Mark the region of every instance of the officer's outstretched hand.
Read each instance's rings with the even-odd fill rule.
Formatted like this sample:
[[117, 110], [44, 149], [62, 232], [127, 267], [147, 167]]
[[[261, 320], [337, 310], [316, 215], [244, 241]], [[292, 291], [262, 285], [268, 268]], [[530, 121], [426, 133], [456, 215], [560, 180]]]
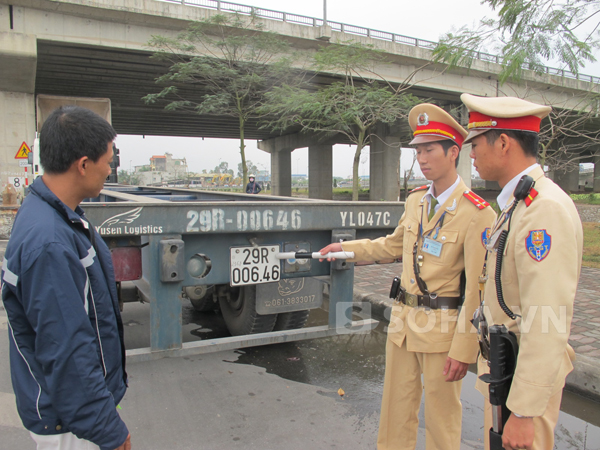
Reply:
[[502, 444], [505, 450], [515, 450], [520, 449], [531, 450], [533, 445], [534, 435], [534, 427], [533, 418], [527, 417], [517, 417], [511, 413], [505, 425], [502, 436]]
[[447, 375], [445, 381], [449, 382], [458, 381], [465, 377], [468, 369], [469, 364], [461, 362], [449, 357], [447, 357], [446, 363], [443, 370], [443, 375]]
[[[318, 252], [324, 255], [331, 252], [338, 252], [343, 251], [342, 248], [341, 243], [333, 243], [323, 248]], [[329, 261], [335, 260], [335, 258], [327, 258], [328, 262]], [[322, 260], [324, 259], [319, 259], [320, 262], [324, 261]]]

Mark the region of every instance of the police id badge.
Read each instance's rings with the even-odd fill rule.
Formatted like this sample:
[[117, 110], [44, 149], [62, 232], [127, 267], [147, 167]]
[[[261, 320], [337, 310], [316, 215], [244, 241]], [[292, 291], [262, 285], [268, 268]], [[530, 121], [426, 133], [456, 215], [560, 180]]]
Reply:
[[439, 257], [441, 254], [443, 244], [427, 237], [424, 240], [422, 247], [422, 252], [427, 253], [437, 257]]

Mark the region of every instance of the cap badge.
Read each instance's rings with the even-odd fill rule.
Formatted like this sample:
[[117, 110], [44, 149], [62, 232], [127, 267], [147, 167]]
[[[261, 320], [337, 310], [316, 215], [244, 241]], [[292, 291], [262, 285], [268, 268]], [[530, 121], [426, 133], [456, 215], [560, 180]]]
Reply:
[[418, 116], [417, 120], [417, 124], [420, 126], [425, 126], [429, 124], [429, 119], [427, 114], [425, 113], [420, 113]]

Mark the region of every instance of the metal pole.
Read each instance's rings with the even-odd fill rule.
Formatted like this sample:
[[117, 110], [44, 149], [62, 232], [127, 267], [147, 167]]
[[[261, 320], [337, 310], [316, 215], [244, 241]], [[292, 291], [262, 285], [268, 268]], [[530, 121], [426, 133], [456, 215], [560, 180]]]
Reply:
[[327, 25], [327, 0], [323, 0], [323, 18], [324, 22], [323, 25]]

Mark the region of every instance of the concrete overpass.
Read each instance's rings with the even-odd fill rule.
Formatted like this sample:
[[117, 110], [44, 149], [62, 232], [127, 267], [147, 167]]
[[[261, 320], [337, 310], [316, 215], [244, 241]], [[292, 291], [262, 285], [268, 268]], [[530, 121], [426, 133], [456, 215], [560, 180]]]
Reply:
[[[0, 0], [0, 178], [4, 184], [7, 178], [24, 174], [14, 157], [22, 142], [32, 143], [36, 132], [35, 97], [39, 94], [85, 97], [107, 97], [111, 99], [113, 125], [120, 134], [133, 134], [237, 138], [237, 121], [231, 118], [192, 115], [179, 112], [165, 112], [161, 105], [147, 106], [140, 100], [143, 95], [159, 90], [153, 80], [165, 71], [165, 67], [147, 57], [151, 54], [145, 45], [153, 34], [174, 36], [193, 20], [202, 20], [222, 11], [174, 2], [150, 0]], [[340, 42], [351, 39], [372, 45], [386, 53], [390, 63], [378, 69], [389, 81], [400, 83], [417, 68], [428, 65], [416, 75], [412, 92], [416, 95], [433, 98], [448, 106], [459, 104], [459, 96], [463, 91], [479, 95], [516, 95], [566, 108], [573, 107], [586, 92], [599, 90], [596, 78], [577, 79], [550, 73], [540, 76], [528, 73], [520, 84], [505, 84], [500, 91], [497, 80], [498, 65], [492, 61], [477, 60], [470, 70], [445, 72], [443, 66], [430, 64], [431, 52], [427, 47], [390, 33], [376, 32], [356, 33], [357, 28], [319, 21], [289, 20], [295, 15], [263, 19], [267, 29], [278, 33], [295, 47], [313, 51], [326, 42]], [[246, 138], [262, 140], [259, 147], [271, 153], [274, 194], [291, 195], [291, 153], [295, 148], [309, 147], [310, 196], [327, 199], [331, 194], [331, 142], [324, 143], [306, 135], [274, 136], [250, 123]], [[405, 123], [379, 130], [385, 141], [371, 146], [371, 200], [395, 200], [398, 192], [398, 166], [401, 129]], [[464, 174], [470, 174], [470, 164], [465, 154], [460, 168]], [[206, 0], [205, 5], [228, 5], [214, 0]], [[202, 93], [196, 90], [185, 93], [194, 97]], [[566, 174], [564, 183], [573, 182]]]

